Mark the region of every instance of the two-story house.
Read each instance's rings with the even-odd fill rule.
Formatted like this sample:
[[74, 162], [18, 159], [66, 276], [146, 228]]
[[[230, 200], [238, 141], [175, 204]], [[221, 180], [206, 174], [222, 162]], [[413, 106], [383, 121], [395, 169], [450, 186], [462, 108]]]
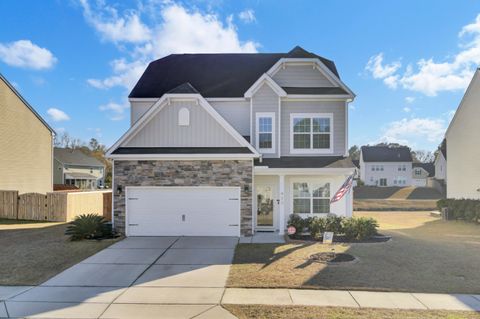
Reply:
[[352, 216], [352, 194], [348, 193], [338, 202], [330, 203], [331, 198], [355, 168], [348, 158], [348, 104], [356, 95], [341, 81], [334, 62], [295, 46], [289, 53], [261, 54], [173, 54], [150, 63], [129, 96], [131, 107], [131, 127], [106, 153], [113, 161], [114, 227], [129, 236], [188, 235], [226, 235], [231, 236], [250, 235], [257, 231], [276, 231], [283, 235], [290, 214], [298, 214], [303, 217], [324, 216], [330, 213], [343, 216]]
[[86, 154], [79, 149], [61, 148], [56, 147], [54, 150], [54, 185], [67, 185], [74, 186], [79, 189], [86, 190], [94, 190], [104, 186], [105, 170], [105, 165], [95, 158]]
[[412, 156], [409, 148], [404, 146], [395, 147], [389, 146], [361, 146], [360, 163], [360, 176], [365, 185], [372, 186], [412, 186]]

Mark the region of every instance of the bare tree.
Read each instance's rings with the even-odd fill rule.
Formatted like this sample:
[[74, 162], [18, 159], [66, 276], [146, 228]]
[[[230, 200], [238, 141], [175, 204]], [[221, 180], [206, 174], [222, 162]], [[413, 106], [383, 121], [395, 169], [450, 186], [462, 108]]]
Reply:
[[434, 153], [430, 152], [432, 151], [422, 150], [415, 150], [417, 151], [412, 151], [412, 155], [414, 162], [429, 163], [433, 162], [435, 158]]

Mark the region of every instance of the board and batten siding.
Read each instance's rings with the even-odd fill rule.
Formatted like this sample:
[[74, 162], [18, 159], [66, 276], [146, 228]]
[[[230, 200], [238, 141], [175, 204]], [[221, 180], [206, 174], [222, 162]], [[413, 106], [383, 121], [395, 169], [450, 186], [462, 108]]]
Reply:
[[53, 190], [53, 174], [52, 170], [53, 162], [52, 154], [53, 152], [52, 133], [4, 81], [0, 79], [0, 190], [13, 190], [17, 191], [21, 194], [30, 192], [45, 193]]
[[[282, 156], [344, 156], [346, 151], [346, 144], [345, 128], [346, 122], [345, 109], [346, 109], [344, 101], [281, 101], [281, 152]], [[290, 153], [290, 143], [291, 138], [290, 134], [291, 130], [291, 124], [290, 115], [293, 113], [329, 113], [333, 115], [333, 153], [321, 154], [301, 154], [297, 153], [293, 154]]]
[[267, 153], [262, 156], [266, 158], [271, 157], [279, 157], [278, 137], [279, 133], [279, 118], [278, 114], [279, 106], [279, 97], [271, 88], [268, 84], [263, 84], [258, 90], [252, 97], [252, 117], [251, 121], [252, 129], [251, 143], [256, 149], [256, 113], [263, 113], [267, 112], [271, 113], [275, 113], [275, 130], [274, 134], [275, 144], [275, 153]]
[[[202, 106], [194, 101], [171, 101], [170, 105], [166, 105], [159, 111], [134, 136], [123, 145], [126, 147], [241, 147], [240, 143], [231, 136]], [[178, 113], [181, 108], [189, 109], [189, 126], [182, 126], [178, 125]]]
[[154, 100], [147, 99], [143, 101], [136, 100], [134, 101], [130, 101], [130, 126], [132, 126], [149, 108], [155, 104]]
[[303, 64], [299, 65], [291, 64], [287, 64], [284, 68], [280, 68], [280, 70], [273, 76], [273, 80], [282, 87], [331, 87], [335, 86], [332, 82], [325, 77], [318, 69], [313, 67], [313, 64]]
[[210, 105], [234, 128], [243, 136], [249, 136], [250, 134], [249, 118], [250, 118], [250, 101], [209, 101]]

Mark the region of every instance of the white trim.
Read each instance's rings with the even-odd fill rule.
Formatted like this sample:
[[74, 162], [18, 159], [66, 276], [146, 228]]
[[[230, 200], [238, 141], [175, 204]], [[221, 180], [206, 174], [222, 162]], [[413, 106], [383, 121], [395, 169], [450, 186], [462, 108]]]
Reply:
[[[473, 89], [473, 84], [475, 80], [480, 72], [480, 68], [477, 68], [477, 69], [464, 95], [463, 96], [461, 101], [454, 115], [454, 116], [450, 122], [444, 136], [447, 138], [447, 136], [457, 117], [457, 115], [461, 110], [467, 97]], [[447, 153], [448, 151], [448, 145], [447, 146]], [[448, 140], [447, 143], [448, 144]]]
[[253, 136], [253, 124], [252, 124], [254, 120], [253, 117], [253, 100], [254, 99], [250, 98], [250, 115], [249, 119], [250, 137], [250, 143], [252, 142]]
[[285, 97], [281, 98], [284, 100], [288, 101], [295, 100], [300, 100], [298, 99], [310, 101], [312, 100], [327, 101], [343, 101], [345, 100], [349, 101], [353, 101], [352, 100], [351, 96], [347, 95], [317, 95], [311, 94], [313, 95], [299, 94], [290, 94]]
[[113, 146], [109, 148], [106, 154], [106, 157], [112, 158], [112, 152], [124, 143], [126, 143], [140, 130], [147, 124], [149, 120], [155, 116], [165, 105], [169, 105], [172, 100], [196, 100], [239, 144], [250, 149], [254, 156], [260, 156], [253, 146], [244, 139], [221, 115], [199, 94], [166, 94], [160, 99], [141, 116], [135, 123]]
[[187, 159], [192, 160], [211, 160], [209, 159], [219, 160], [226, 159], [224, 160], [245, 159], [249, 159], [257, 157], [253, 154], [115, 154], [108, 157], [110, 158], [120, 160], [183, 160]]
[[349, 155], [348, 151], [349, 149], [349, 135], [348, 137], [349, 131], [348, 127], [349, 125], [349, 112], [348, 103], [349, 102], [345, 101], [345, 140], [344, 138], [345, 144], [345, 155], [343, 156], [348, 157]]
[[208, 98], [204, 98], [209, 102], [243, 102], [247, 101], [247, 98], [243, 97], [210, 97]]
[[[255, 125], [256, 129], [255, 136], [255, 142], [256, 148], [259, 152], [263, 153], [268, 154], [276, 153], [276, 134], [277, 136], [276, 128], [275, 124], [276, 120], [275, 112], [256, 112], [255, 115]], [[261, 118], [270, 118], [272, 122], [272, 128], [271, 132], [272, 138], [272, 147], [268, 149], [262, 148], [259, 147], [259, 135], [261, 132], [259, 132], [259, 119]], [[262, 132], [264, 133], [269, 133], [269, 132]]]
[[278, 158], [282, 157], [281, 156], [281, 120], [282, 116], [281, 109], [281, 99], [279, 96], [278, 101], [278, 138]]
[[[290, 154], [330, 154], [334, 152], [334, 144], [333, 146], [334, 136], [333, 138], [334, 133], [333, 120], [334, 122], [333, 113], [290, 113]], [[313, 149], [313, 133], [311, 130], [309, 133], [311, 138], [310, 145], [310, 149], [294, 149], [294, 133], [293, 126], [294, 119], [299, 117], [310, 118], [310, 119], [315, 118], [328, 118], [330, 121], [330, 130], [329, 134], [330, 140], [330, 148], [326, 149]], [[311, 128], [313, 123], [311, 122]]]
[[159, 100], [161, 98], [159, 97], [155, 97], [141, 98], [137, 98], [133, 97], [135, 98], [128, 98], [129, 102], [155, 102]]
[[288, 175], [342, 175], [353, 174], [355, 168], [270, 168], [266, 166], [254, 166], [254, 175], [277, 175], [281, 174]]
[[[235, 186], [124, 186], [125, 200], [125, 236], [129, 238], [128, 227], [128, 221], [129, 223], [128, 216], [128, 190], [133, 188], [138, 189], [144, 188], [142, 189], [148, 189], [152, 188], [161, 189], [184, 188], [184, 189], [188, 188], [203, 189], [234, 189], [238, 190], [239, 205], [238, 216], [238, 237], [242, 236], [241, 235], [241, 200], [242, 202], [241, 193], [241, 187]], [[113, 193], [112, 196], [113, 199]]]
[[303, 65], [313, 63], [316, 65], [317, 69], [332, 82], [342, 88], [350, 94], [349, 97], [353, 99], [355, 97], [355, 93], [348, 88], [333, 72], [329, 70], [321, 60], [317, 58], [282, 58], [269, 69], [266, 73], [272, 78], [280, 69], [284, 67], [285, 64], [292, 64]]
[[264, 83], [268, 84], [273, 91], [278, 95], [282, 97], [287, 96], [287, 93], [271, 78], [268, 74], [264, 73], [245, 93], [244, 96], [247, 98], [251, 98], [255, 93], [255, 92], [259, 90]]

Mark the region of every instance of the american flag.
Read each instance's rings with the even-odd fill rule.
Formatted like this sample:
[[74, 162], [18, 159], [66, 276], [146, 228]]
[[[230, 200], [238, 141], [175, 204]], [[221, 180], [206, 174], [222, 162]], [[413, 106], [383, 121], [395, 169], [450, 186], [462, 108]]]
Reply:
[[333, 203], [338, 201], [343, 198], [343, 196], [347, 193], [348, 193], [352, 186], [354, 177], [355, 175], [355, 171], [353, 174], [349, 176], [340, 188], [335, 194], [330, 201], [330, 203]]

